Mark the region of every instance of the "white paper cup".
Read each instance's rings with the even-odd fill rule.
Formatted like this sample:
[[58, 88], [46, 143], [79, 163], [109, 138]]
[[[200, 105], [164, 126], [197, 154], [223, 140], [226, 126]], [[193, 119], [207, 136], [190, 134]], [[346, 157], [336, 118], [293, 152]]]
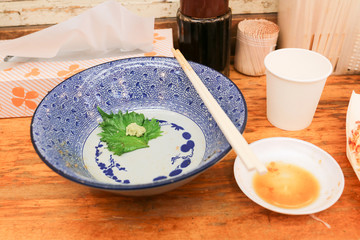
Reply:
[[279, 128], [286, 130], [300, 130], [308, 127], [311, 123], [321, 96], [326, 80], [333, 70], [331, 63], [326, 57], [316, 52], [304, 49], [296, 48], [284, 48], [272, 52], [267, 55], [264, 60], [264, 64], [266, 69], [267, 107], [267, 117], [271, 124]]

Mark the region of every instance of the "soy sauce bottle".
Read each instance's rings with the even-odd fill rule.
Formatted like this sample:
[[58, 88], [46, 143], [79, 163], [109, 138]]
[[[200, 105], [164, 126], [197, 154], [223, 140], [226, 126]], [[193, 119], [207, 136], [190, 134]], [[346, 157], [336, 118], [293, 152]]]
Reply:
[[179, 48], [187, 60], [189, 60], [203, 64], [216, 70], [228, 76], [229, 75], [230, 53], [230, 32], [232, 16], [231, 10], [229, 7], [228, 0], [180, 0], [180, 8], [178, 9], [177, 16], [179, 43]]

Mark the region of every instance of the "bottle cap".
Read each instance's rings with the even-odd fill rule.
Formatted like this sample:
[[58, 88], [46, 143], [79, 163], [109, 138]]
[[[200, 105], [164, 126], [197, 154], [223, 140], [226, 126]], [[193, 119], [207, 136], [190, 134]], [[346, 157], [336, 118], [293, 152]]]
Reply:
[[227, 13], [229, 9], [229, 0], [180, 0], [180, 10], [182, 14], [188, 16], [188, 17], [199, 18], [212, 18], [217, 17], [223, 15]]

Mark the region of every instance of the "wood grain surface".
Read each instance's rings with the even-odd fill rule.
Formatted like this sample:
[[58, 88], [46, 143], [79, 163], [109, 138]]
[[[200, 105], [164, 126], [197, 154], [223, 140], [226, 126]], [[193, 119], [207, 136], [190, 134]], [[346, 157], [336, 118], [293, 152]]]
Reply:
[[316, 113], [311, 126], [304, 130], [289, 132], [273, 127], [266, 119], [266, 93], [265, 77], [250, 77], [242, 75], [232, 69], [230, 77], [237, 85], [244, 95], [248, 106], [248, 120], [244, 136], [250, 142], [269, 137], [281, 136], [298, 138], [313, 143], [331, 154], [338, 162], [345, 176], [345, 188], [340, 200], [330, 208], [314, 215], [330, 225], [331, 229], [308, 215], [300, 216], [290, 216], [269, 211], [254, 203], [241, 192], [234, 179], [233, 166], [235, 155], [233, 150], [220, 162], [189, 183], [168, 193], [149, 197], [125, 197], [89, 188], [69, 181], [50, 170], [40, 159], [34, 150], [30, 138], [30, 126], [31, 118], [0, 119], [0, 239], [159, 239], [339, 239], [360, 239], [359, 221], [360, 217], [360, 184], [345, 154], [345, 121], [348, 102], [353, 89], [359, 90], [360, 75], [344, 76], [331, 76], [327, 82]]

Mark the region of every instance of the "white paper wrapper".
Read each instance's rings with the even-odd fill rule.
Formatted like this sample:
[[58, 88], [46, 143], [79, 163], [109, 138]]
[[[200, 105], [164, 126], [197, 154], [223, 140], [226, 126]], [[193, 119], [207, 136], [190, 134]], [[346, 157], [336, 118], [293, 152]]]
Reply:
[[346, 137], [347, 141], [346, 146], [346, 153], [349, 160], [359, 180], [360, 180], [360, 94], [357, 94], [353, 91], [350, 99], [347, 112], [346, 123]]
[[81, 53], [88, 55], [100, 55], [116, 51], [121, 52], [139, 50], [146, 52], [152, 51], [154, 24], [154, 17], [147, 18], [138, 16], [129, 11], [116, 1], [110, 0], [99, 5], [81, 14], [66, 21], [34, 33], [12, 40], [0, 43], [0, 55], [33, 58], [52, 58], [56, 56], [78, 55]]

